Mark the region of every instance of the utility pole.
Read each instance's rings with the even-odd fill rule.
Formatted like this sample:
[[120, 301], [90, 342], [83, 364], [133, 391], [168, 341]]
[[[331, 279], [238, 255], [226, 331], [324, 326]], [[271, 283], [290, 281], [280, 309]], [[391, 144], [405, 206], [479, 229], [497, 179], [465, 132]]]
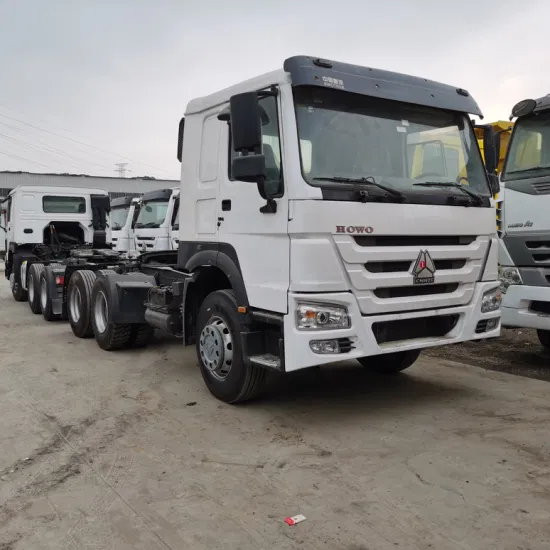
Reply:
[[126, 177], [126, 172], [130, 172], [132, 171], [126, 168], [126, 167], [128, 163], [117, 163], [114, 165], [118, 167], [114, 170], [119, 174], [119, 177], [124, 178]]

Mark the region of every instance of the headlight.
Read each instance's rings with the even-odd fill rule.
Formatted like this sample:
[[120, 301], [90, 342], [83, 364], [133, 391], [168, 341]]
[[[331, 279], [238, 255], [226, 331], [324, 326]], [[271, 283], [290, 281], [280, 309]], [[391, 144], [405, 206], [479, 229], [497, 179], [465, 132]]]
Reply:
[[500, 309], [502, 298], [501, 292], [500, 288], [497, 288], [485, 293], [482, 298], [481, 307], [481, 313], [487, 313], [492, 312]]
[[498, 271], [498, 277], [500, 281], [501, 285], [500, 287], [502, 292], [505, 293], [510, 285], [519, 285], [523, 284], [519, 270], [515, 267], [505, 267], [499, 266]]
[[296, 312], [296, 322], [298, 330], [327, 330], [348, 328], [352, 325], [346, 308], [338, 306], [317, 304], [311, 304], [303, 303], [298, 305]]

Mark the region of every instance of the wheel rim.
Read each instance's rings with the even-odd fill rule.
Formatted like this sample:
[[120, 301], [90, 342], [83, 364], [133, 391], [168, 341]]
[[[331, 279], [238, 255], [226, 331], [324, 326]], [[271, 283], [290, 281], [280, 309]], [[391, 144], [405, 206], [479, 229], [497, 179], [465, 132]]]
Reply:
[[223, 381], [229, 374], [232, 366], [233, 354], [233, 344], [230, 330], [224, 320], [219, 317], [213, 317], [203, 329], [200, 335], [199, 342], [199, 348], [201, 360], [210, 373], [216, 378]]
[[29, 278], [29, 283], [28, 290], [29, 298], [30, 302], [34, 302], [35, 293], [34, 290], [34, 277], [31, 275]]
[[80, 313], [81, 309], [82, 299], [80, 291], [77, 286], [73, 286], [69, 295], [69, 309], [71, 317], [74, 322], [78, 322], [80, 318]]
[[41, 297], [41, 305], [43, 310], [45, 310], [47, 305], [47, 287], [46, 280], [42, 278], [41, 291], [40, 289]]
[[15, 282], [15, 275], [12, 273], [9, 278], [10, 289], [13, 291]]
[[96, 298], [94, 306], [94, 316], [95, 324], [97, 328], [100, 333], [104, 333], [107, 327], [108, 311], [107, 299], [103, 291], [99, 291]]

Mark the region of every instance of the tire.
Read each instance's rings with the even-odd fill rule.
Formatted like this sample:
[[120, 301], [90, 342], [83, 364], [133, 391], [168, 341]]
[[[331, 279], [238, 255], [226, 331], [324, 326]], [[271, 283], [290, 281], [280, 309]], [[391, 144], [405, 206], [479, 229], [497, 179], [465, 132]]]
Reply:
[[[12, 271], [9, 278], [10, 286], [14, 300], [18, 302], [22, 302], [28, 300], [27, 291], [23, 289], [20, 279], [21, 263], [17, 259], [22, 257], [15, 254], [13, 258], [12, 267]], [[17, 278], [14, 270], [16, 267], [19, 272]]]
[[[129, 345], [132, 331], [132, 324], [116, 324], [108, 321], [108, 307], [110, 295], [109, 288], [104, 278], [97, 277], [92, 288], [91, 311], [91, 322], [93, 329], [94, 336], [99, 347], [107, 351], [112, 351], [125, 348]], [[103, 273], [108, 272], [112, 270], [104, 270]]]
[[129, 343], [129, 347], [134, 348], [141, 348], [146, 347], [152, 338], [154, 334], [154, 328], [147, 324], [132, 324], [131, 327], [131, 333]]
[[550, 350], [550, 330], [546, 330], [538, 329], [537, 331], [537, 335], [540, 343], [546, 350]]
[[40, 278], [44, 270], [44, 265], [41, 263], [35, 263], [30, 266], [28, 278], [28, 301], [31, 311], [36, 314], [40, 314], [42, 310], [40, 298]]
[[67, 291], [67, 309], [68, 319], [72, 330], [75, 336], [79, 338], [91, 338], [94, 334], [91, 322], [92, 312], [92, 291], [93, 285], [96, 279], [96, 273], [91, 270], [78, 270], [73, 273], [70, 279]]
[[240, 337], [241, 325], [238, 315], [236, 299], [233, 290], [221, 290], [209, 294], [201, 304], [197, 319], [197, 330], [196, 351], [203, 379], [210, 392], [218, 399], [227, 403], [233, 404], [250, 400], [258, 396], [265, 386], [267, 371], [254, 365], [246, 365], [243, 360], [242, 346]]
[[397, 352], [374, 356], [358, 358], [359, 363], [364, 367], [380, 374], [394, 374], [402, 371], [413, 365], [420, 355], [421, 350], [411, 350], [407, 351]]
[[[61, 319], [61, 315], [57, 314], [54, 314], [52, 301], [48, 289], [46, 274], [47, 274], [45, 267], [40, 276], [40, 302], [42, 314], [46, 321], [56, 321]], [[61, 264], [54, 263], [56, 264], [50, 264], [49, 267], [62, 267]]]

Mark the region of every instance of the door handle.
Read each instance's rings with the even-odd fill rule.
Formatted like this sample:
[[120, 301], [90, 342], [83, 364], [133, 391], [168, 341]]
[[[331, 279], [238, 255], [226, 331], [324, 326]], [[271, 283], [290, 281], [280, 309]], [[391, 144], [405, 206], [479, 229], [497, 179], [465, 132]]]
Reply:
[[230, 211], [231, 209], [231, 200], [227, 199], [226, 200], [222, 200], [221, 207], [222, 211]]

